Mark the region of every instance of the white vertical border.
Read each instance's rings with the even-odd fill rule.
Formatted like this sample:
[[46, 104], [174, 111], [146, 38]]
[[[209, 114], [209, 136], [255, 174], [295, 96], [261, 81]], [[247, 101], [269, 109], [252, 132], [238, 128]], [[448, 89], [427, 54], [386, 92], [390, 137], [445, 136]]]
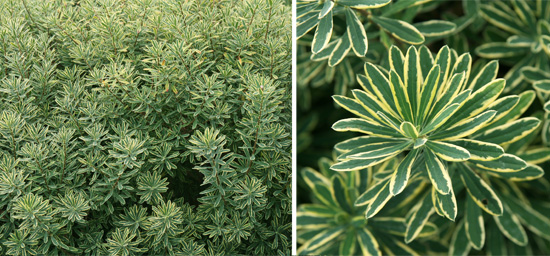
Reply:
[[292, 0], [292, 69], [292, 91], [291, 89], [292, 97], [292, 161], [292, 182], [291, 186], [292, 192], [292, 255], [296, 255], [297, 248], [296, 216], [297, 210], [297, 156], [296, 152], [297, 146], [297, 94], [296, 80], [297, 60], [296, 56], [297, 54], [296, 27], [296, 1]]

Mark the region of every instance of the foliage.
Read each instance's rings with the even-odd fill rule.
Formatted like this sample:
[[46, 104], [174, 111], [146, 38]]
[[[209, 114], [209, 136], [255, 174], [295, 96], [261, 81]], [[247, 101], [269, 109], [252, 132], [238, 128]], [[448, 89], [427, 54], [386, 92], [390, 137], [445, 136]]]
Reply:
[[[436, 243], [424, 243], [414, 242], [407, 245], [401, 241], [408, 231], [405, 217], [399, 217], [399, 213], [411, 206], [406, 197], [400, 197], [391, 210], [388, 216], [365, 219], [363, 213], [367, 206], [353, 204], [359, 195], [359, 191], [385, 179], [391, 169], [395, 168], [395, 162], [391, 162], [375, 167], [369, 167], [357, 172], [335, 172], [328, 169], [333, 162], [325, 157], [319, 160], [320, 173], [310, 168], [304, 168], [302, 177], [310, 190], [314, 192], [315, 203], [300, 205], [297, 215], [297, 221], [298, 241], [303, 244], [298, 250], [298, 254], [367, 255], [378, 255], [387, 254], [404, 255], [413, 254], [420, 249], [424, 255], [430, 251], [437, 251], [444, 246]], [[425, 226], [417, 232], [419, 237], [427, 237], [433, 235], [437, 229], [434, 223], [426, 222]], [[416, 188], [409, 187], [407, 192], [420, 191]], [[387, 173], [384, 175], [373, 175], [376, 173]], [[414, 185], [422, 185], [419, 181]]]
[[[545, 70], [548, 60], [543, 48], [548, 7], [546, 1], [429, 1], [401, 12], [392, 13], [390, 18], [417, 26], [419, 22], [436, 24], [437, 29], [443, 30], [447, 22], [455, 25], [444, 37], [426, 37], [421, 44], [401, 40], [395, 35], [370, 32], [378, 16], [393, 5], [405, 5], [409, 0], [392, 1], [382, 8], [364, 11], [352, 8], [368, 35], [369, 50], [363, 58], [350, 53], [334, 67], [324, 64], [334, 53], [313, 51], [316, 31], [302, 36], [298, 42], [298, 167], [304, 170], [299, 175], [298, 210], [298, 241], [301, 254], [357, 254], [375, 241], [379, 245], [377, 253], [392, 254], [434, 254], [465, 255], [470, 253], [495, 255], [512, 254], [549, 254], [550, 240], [545, 231], [550, 225], [548, 199], [549, 183], [546, 171], [549, 166], [548, 121], [550, 90]], [[373, 239], [360, 241], [357, 222], [362, 214], [360, 229], [369, 230]], [[375, 226], [380, 219], [402, 220], [401, 225], [387, 223], [382, 227]], [[338, 251], [344, 243], [352, 244], [356, 251]], [[509, 45], [514, 39], [526, 41], [519, 45]], [[425, 236], [423, 232], [433, 226], [437, 229]], [[338, 199], [345, 197], [349, 206], [343, 206]], [[339, 37], [333, 35], [326, 48]], [[319, 164], [319, 171], [307, 167]], [[510, 31], [509, 26], [526, 29]], [[334, 235], [326, 240], [322, 237], [329, 234]], [[392, 252], [408, 248], [406, 252]], [[329, 104], [331, 95], [335, 104]], [[393, 230], [398, 225], [400, 232]]]
[[[454, 220], [457, 213], [456, 201], [448, 166], [452, 163], [468, 163], [491, 172], [512, 172], [521, 177], [527, 165], [525, 161], [511, 154], [505, 154], [501, 145], [507, 145], [523, 138], [538, 127], [540, 120], [530, 117], [517, 119], [530, 104], [514, 95], [496, 100], [506, 85], [504, 79], [493, 80], [497, 73], [497, 67], [490, 62], [473, 78], [469, 78], [471, 58], [467, 53], [458, 57], [446, 47], [442, 48], [434, 58], [426, 47], [417, 51], [412, 45], [404, 56], [396, 47], [390, 48], [390, 70], [387, 78], [375, 65], [365, 64], [366, 76], [358, 75], [363, 90], [353, 90], [354, 98], [335, 96], [335, 101], [345, 109], [360, 117], [343, 119], [335, 123], [332, 128], [337, 131], [352, 131], [367, 134], [336, 144], [335, 149], [341, 153], [338, 157], [339, 162], [330, 167], [336, 171], [355, 171], [379, 164], [401, 154], [404, 156], [389, 179], [380, 185], [379, 194], [368, 191], [354, 203], [361, 206], [373, 200], [366, 211], [367, 218], [374, 216], [389, 198], [402, 192], [411, 177], [417, 175], [427, 177], [433, 186], [433, 194], [439, 203], [435, 205], [445, 217]], [[478, 191], [470, 191], [473, 200], [487, 212], [497, 215], [503, 214], [501, 204], [491, 188], [465, 166], [461, 164], [460, 174], [466, 188], [479, 187]], [[385, 198], [377, 201], [383, 194]], [[488, 203], [482, 203], [485, 197]], [[443, 200], [449, 200], [447, 206]]]
[[291, 226], [290, 107], [290, 65], [291, 61], [290, 8], [281, 1], [237, 0], [205, 1], [112, 0], [59, 1], [1, 1], [0, 7], [0, 255], [116, 255], [289, 254]]

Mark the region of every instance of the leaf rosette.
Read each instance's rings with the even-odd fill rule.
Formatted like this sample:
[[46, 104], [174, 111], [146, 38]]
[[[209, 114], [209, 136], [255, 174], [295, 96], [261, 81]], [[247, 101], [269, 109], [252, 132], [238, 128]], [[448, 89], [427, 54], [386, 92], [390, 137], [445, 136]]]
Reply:
[[[358, 190], [368, 187], [372, 183], [376, 184], [378, 180], [388, 179], [383, 175], [373, 175], [374, 171], [378, 174], [384, 173], [394, 167], [394, 163], [386, 162], [385, 164], [355, 172], [340, 173], [328, 170], [332, 161], [323, 157], [319, 162], [319, 171], [309, 168], [304, 168], [300, 174], [306, 185], [312, 192], [312, 203], [299, 205], [297, 215], [297, 230], [299, 247], [297, 252], [300, 256], [305, 254], [322, 255], [379, 255], [386, 254], [390, 255], [427, 254], [428, 252], [419, 248], [426, 247], [421, 240], [406, 244], [402, 242], [407, 232], [407, 219], [394, 212], [407, 208], [407, 204], [418, 188], [410, 187], [405, 194], [410, 194], [399, 199], [391, 214], [380, 216], [367, 220], [361, 215], [366, 206], [358, 206], [353, 203], [359, 195]], [[438, 227], [432, 222], [426, 220], [415, 235], [420, 238], [430, 237], [438, 232]], [[421, 186], [420, 181], [415, 182]]]
[[505, 43], [496, 38], [491, 38], [492, 41], [481, 45], [476, 48], [476, 52], [480, 57], [490, 59], [511, 59], [512, 66], [504, 78], [509, 82], [505, 92], [515, 92], [524, 90], [527, 84], [522, 81], [532, 83], [545, 79], [550, 79], [550, 60], [550, 2], [542, 0], [531, 1], [519, 0], [511, 1], [492, 1], [489, 3], [481, 5], [480, 12], [481, 16], [490, 24], [499, 29], [496, 29], [507, 37]]
[[356, 205], [367, 205], [366, 218], [374, 217], [391, 197], [400, 194], [411, 179], [427, 177], [433, 186], [432, 198], [436, 212], [452, 220], [456, 218], [457, 208], [451, 177], [456, 169], [469, 194], [479, 207], [493, 215], [502, 215], [502, 205], [490, 185], [485, 182], [476, 171], [499, 173], [519, 173], [527, 167], [527, 162], [513, 154], [505, 153], [504, 147], [523, 138], [537, 128], [540, 121], [533, 117], [519, 118], [533, 100], [535, 94], [531, 91], [499, 98], [506, 85], [505, 79], [496, 79], [498, 62], [490, 62], [471, 76], [471, 58], [468, 52], [459, 56], [445, 45], [435, 56], [424, 46], [417, 48], [411, 46], [404, 55], [397, 47], [392, 46], [389, 53], [390, 67], [388, 71], [367, 62], [365, 66], [365, 75], [358, 75], [357, 79], [363, 89], [352, 90], [353, 97], [333, 96], [337, 104], [359, 117], [343, 119], [335, 123], [332, 128], [338, 132], [350, 131], [366, 134], [338, 143], [335, 147], [340, 154], [331, 169], [337, 171], [358, 171], [398, 157], [400, 162], [388, 178], [371, 187], [355, 201]]

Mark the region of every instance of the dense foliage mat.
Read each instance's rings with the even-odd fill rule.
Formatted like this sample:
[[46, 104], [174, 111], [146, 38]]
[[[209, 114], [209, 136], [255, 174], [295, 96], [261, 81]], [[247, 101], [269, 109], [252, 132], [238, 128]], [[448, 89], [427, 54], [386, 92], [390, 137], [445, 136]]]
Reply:
[[549, 139], [550, 79], [548, 63], [550, 2], [517, 0], [507, 1], [430, 1], [386, 0], [368, 1], [356, 0], [310, 1], [297, 2], [298, 60], [298, 185], [298, 213], [297, 223], [299, 254], [387, 255], [550, 254], [550, 215], [548, 170], [550, 157]]
[[291, 228], [290, 105], [291, 57], [290, 8], [281, 1], [239, 0], [202, 1], [110, 0], [56, 1], [0, 1], [0, 255], [110, 255], [289, 254]]

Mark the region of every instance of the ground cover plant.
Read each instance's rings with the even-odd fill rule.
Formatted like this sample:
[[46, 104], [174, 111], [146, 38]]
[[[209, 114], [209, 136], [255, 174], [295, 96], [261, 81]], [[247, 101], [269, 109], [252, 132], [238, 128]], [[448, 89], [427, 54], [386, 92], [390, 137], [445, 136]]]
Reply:
[[[549, 92], [547, 23], [550, 5], [547, 1], [406, 1], [298, 1], [297, 27], [299, 32], [298, 49], [298, 189], [297, 237], [299, 254], [364, 254], [415, 255], [438, 254], [460, 255], [475, 254], [497, 255], [510, 254], [525, 255], [550, 253], [550, 218], [550, 185], [548, 177], [550, 154], [548, 130]], [[359, 55], [356, 44], [368, 45]], [[320, 19], [314, 25], [312, 16]]]
[[57, 1], [0, 1], [0, 255], [17, 255], [289, 255], [291, 246], [291, 175], [290, 154], [291, 28], [290, 8], [285, 1], [258, 0], [180, 1], [140, 0], [118, 1], [105, 0]]

